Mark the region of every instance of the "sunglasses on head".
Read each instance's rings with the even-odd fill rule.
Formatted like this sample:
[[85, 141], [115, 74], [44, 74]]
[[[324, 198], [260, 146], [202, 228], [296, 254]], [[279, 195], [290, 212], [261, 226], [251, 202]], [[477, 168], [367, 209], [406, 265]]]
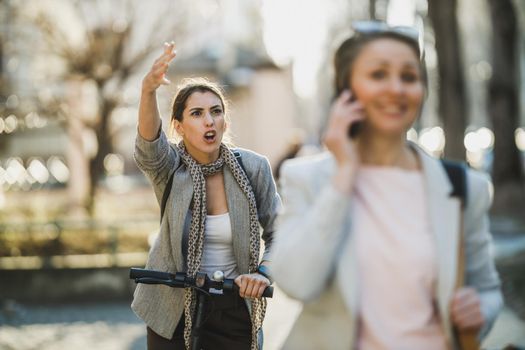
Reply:
[[357, 33], [366, 35], [367, 34], [373, 34], [390, 33], [400, 35], [419, 43], [419, 33], [417, 29], [413, 27], [407, 26], [391, 26], [384, 22], [378, 21], [356, 21], [352, 23], [353, 30]]

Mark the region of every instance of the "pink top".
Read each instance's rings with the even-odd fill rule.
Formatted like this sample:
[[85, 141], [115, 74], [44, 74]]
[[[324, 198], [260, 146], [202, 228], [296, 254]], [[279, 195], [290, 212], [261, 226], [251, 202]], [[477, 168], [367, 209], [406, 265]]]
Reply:
[[363, 166], [358, 175], [356, 181], [352, 218], [357, 251], [359, 277], [360, 319], [358, 349], [371, 349], [436, 350], [447, 349], [446, 340], [439, 321], [435, 301], [435, 286], [437, 273], [435, 249], [428, 218], [423, 175], [419, 172], [390, 167]]

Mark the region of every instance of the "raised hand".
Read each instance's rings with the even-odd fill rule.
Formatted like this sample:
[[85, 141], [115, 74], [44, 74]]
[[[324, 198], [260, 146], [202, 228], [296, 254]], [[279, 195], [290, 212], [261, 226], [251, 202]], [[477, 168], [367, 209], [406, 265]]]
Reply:
[[152, 66], [150, 70], [146, 75], [143, 80], [142, 85], [143, 92], [150, 93], [154, 92], [161, 85], [167, 85], [171, 83], [166, 77], [167, 72], [169, 67], [169, 63], [176, 57], [175, 43], [173, 41], [169, 43], [164, 43], [164, 50], [162, 54], [156, 59]]
[[160, 85], [166, 85], [170, 83], [166, 76], [170, 61], [176, 56], [175, 43], [164, 43], [164, 51], [161, 56], [156, 59], [150, 70], [143, 79], [141, 97], [139, 107], [138, 133], [146, 140], [151, 141], [158, 137], [161, 127], [161, 122], [160, 115], [157, 104], [156, 91]]

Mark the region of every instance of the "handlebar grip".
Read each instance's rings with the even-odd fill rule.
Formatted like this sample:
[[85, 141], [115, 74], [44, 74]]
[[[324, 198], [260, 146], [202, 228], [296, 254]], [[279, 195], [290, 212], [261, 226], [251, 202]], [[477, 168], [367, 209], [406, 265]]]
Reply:
[[272, 298], [273, 298], [274, 287], [270, 286], [266, 287], [266, 288], [263, 293], [263, 297]]
[[131, 268], [130, 271], [130, 279], [145, 278], [153, 278], [165, 280], [173, 280], [175, 279], [175, 275], [167, 272], [165, 272], [150, 270], [138, 268]]
[[[236, 293], [240, 292], [239, 291], [239, 287], [235, 284], [233, 279], [225, 279], [223, 283], [223, 289], [226, 290], [232, 291]], [[263, 293], [263, 297], [272, 298], [273, 296], [274, 288], [271, 286], [267, 286]]]

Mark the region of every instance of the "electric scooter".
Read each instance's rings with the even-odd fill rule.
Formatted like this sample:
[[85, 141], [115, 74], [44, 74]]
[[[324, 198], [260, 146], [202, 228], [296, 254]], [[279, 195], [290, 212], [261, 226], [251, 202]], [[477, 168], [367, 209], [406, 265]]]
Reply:
[[[201, 350], [200, 339], [200, 333], [204, 320], [204, 313], [206, 302], [206, 297], [210, 295], [209, 289], [221, 290], [225, 293], [238, 293], [239, 289], [232, 279], [225, 279], [222, 271], [215, 271], [210, 279], [206, 273], [200, 272], [196, 273], [195, 277], [188, 276], [183, 272], [172, 273], [136, 268], [130, 268], [130, 279], [134, 279], [136, 283], [153, 284], [162, 284], [174, 288], [194, 288], [197, 292], [197, 297], [194, 324], [191, 335], [191, 350]], [[271, 298], [273, 295], [273, 287], [268, 286], [263, 293], [263, 297]]]

